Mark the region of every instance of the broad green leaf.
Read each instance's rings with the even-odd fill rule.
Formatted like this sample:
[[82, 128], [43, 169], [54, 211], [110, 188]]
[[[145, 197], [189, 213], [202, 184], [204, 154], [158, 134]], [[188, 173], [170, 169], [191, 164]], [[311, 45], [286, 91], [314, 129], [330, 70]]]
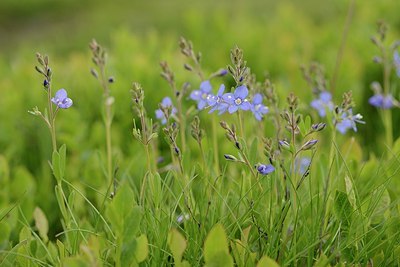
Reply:
[[142, 210], [139, 205], [134, 207], [132, 207], [131, 211], [127, 213], [125, 218], [123, 218], [123, 234], [122, 239], [123, 237], [123, 242], [129, 242], [134, 239], [135, 239], [138, 232], [142, 216]]
[[185, 239], [183, 236], [177, 229], [174, 228], [170, 230], [168, 237], [168, 244], [173, 256], [175, 262], [181, 262], [183, 254], [186, 248], [187, 244]]
[[346, 191], [347, 192], [349, 201], [353, 208], [356, 209], [356, 202], [355, 187], [353, 186], [353, 182], [350, 177], [346, 175], [345, 177], [345, 181]]
[[204, 250], [204, 255], [206, 266], [224, 267], [233, 266], [233, 260], [229, 253], [229, 249], [227, 239], [224, 228], [221, 224], [216, 224], [211, 230], [208, 235], [205, 241]]
[[135, 251], [135, 257], [138, 263], [143, 262], [148, 256], [149, 251], [148, 247], [148, 243], [147, 236], [143, 234], [136, 239], [137, 245]]
[[65, 257], [65, 246], [61, 241], [57, 239], [56, 243], [58, 248], [58, 252], [60, 257], [60, 261], [63, 262], [63, 260]]
[[48, 236], [47, 236], [49, 228], [47, 219], [43, 211], [38, 207], [36, 207], [33, 215], [35, 221], [35, 225], [39, 232], [39, 235], [46, 244], [48, 240]]
[[9, 237], [11, 232], [11, 228], [7, 222], [5, 221], [0, 221], [0, 250], [1, 250], [7, 247], [8, 241], [9, 241]]
[[353, 209], [349, 201], [346, 192], [336, 191], [336, 193], [334, 203], [334, 210], [336, 215], [338, 219], [342, 222], [343, 226], [347, 226], [349, 225], [351, 220], [351, 216], [353, 212]]
[[28, 242], [29, 243], [32, 238], [32, 236], [30, 228], [29, 228], [25, 226], [21, 229], [21, 230], [19, 234], [19, 241], [20, 243], [24, 242]]
[[279, 267], [279, 266], [274, 260], [269, 257], [265, 255], [266, 256], [263, 256], [257, 264], [257, 267]]
[[[122, 234], [124, 231], [124, 226], [125, 218], [129, 218], [129, 217], [134, 206], [136, 205], [134, 201], [134, 193], [128, 185], [122, 185], [117, 192], [116, 195], [112, 201], [108, 206], [106, 210], [106, 216], [108, 220], [117, 233]], [[132, 224], [132, 220], [129, 220], [128, 224]], [[135, 218], [138, 219], [140, 218]]]
[[65, 258], [63, 262], [62, 260], [62, 265], [60, 266], [71, 267], [86, 267], [90, 266], [85, 260], [82, 256], [77, 256], [73, 257]]
[[328, 267], [330, 266], [328, 257], [322, 252], [322, 253], [317, 260], [313, 266], [314, 267]]
[[373, 199], [372, 201], [373, 205], [376, 205], [371, 217], [371, 222], [372, 224], [376, 224], [380, 223], [385, 220], [385, 214], [390, 211], [389, 210], [390, 202], [391, 202], [389, 194], [387, 189], [382, 190], [384, 191], [379, 191]]

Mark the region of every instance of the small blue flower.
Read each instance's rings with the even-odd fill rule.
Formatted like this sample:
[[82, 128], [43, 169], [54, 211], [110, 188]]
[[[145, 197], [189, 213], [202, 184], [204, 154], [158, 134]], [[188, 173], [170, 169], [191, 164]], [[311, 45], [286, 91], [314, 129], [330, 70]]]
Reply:
[[[165, 108], [172, 107], [170, 116], [171, 115], [174, 115], [177, 111], [175, 107], [173, 107], [172, 101], [169, 97], [165, 97], [160, 104], [162, 108]], [[166, 118], [164, 113], [161, 109], [157, 109], [155, 112], [156, 116], [157, 119], [161, 120], [162, 125], [167, 123], [167, 118]]]
[[346, 112], [342, 112], [341, 117], [341, 118], [336, 124], [336, 128], [341, 134], [345, 134], [347, 131], [347, 130], [352, 128], [356, 133], [357, 131], [356, 122], [358, 123], [365, 124], [365, 122], [361, 120], [363, 118], [361, 114], [359, 114], [353, 115], [352, 110], [350, 109]]
[[397, 50], [396, 52], [395, 50], [393, 58], [393, 62], [396, 72], [397, 75], [400, 79], [400, 56]]
[[219, 89], [217, 95], [215, 95], [209, 94], [207, 101], [208, 104], [211, 108], [209, 112], [210, 113], [215, 112], [213, 111], [217, 110], [219, 111], [219, 115], [227, 111], [229, 105], [223, 101], [223, 95], [225, 88], [226, 87], [222, 84]]
[[197, 108], [200, 110], [204, 109], [206, 107], [207, 103], [208, 96], [209, 96], [212, 90], [212, 88], [211, 83], [207, 80], [205, 81], [204, 81], [200, 84], [200, 88], [199, 90], [195, 90], [191, 93], [190, 98], [193, 100], [197, 101]]
[[256, 168], [259, 173], [263, 175], [268, 175], [268, 174], [273, 172], [275, 169], [271, 164], [267, 165], [259, 163], [259, 164], [256, 165]]
[[237, 87], [234, 92], [235, 93], [228, 93], [223, 95], [222, 97], [224, 101], [228, 104], [229, 104], [228, 111], [231, 114], [235, 112], [239, 109], [245, 110], [249, 110], [251, 109], [251, 105], [246, 98], [248, 94], [248, 89], [243, 85], [238, 87]]
[[308, 169], [311, 162], [311, 159], [308, 157], [300, 157], [302, 158], [297, 158], [295, 162], [295, 170], [301, 174], [299, 175], [304, 175], [307, 170]]
[[390, 94], [389, 94], [385, 96], [381, 94], [376, 94], [369, 98], [369, 103], [373, 106], [384, 109], [389, 109], [393, 107], [394, 105], [394, 101], [395, 101], [392, 95]]
[[256, 94], [255, 96], [254, 94], [253, 101], [251, 106], [251, 110], [258, 121], [261, 121], [263, 117], [264, 114], [268, 113], [269, 110], [268, 107], [264, 106], [262, 103], [262, 95], [260, 94]]
[[333, 102], [331, 101], [332, 97], [330, 93], [327, 91], [322, 91], [321, 93], [320, 91], [319, 97], [318, 99], [314, 99], [311, 103], [311, 107], [312, 107], [317, 110], [321, 118], [326, 116], [326, 110], [333, 110], [334, 106]]
[[72, 106], [73, 102], [69, 97], [68, 99], [67, 93], [65, 89], [61, 89], [57, 91], [55, 95], [51, 100], [54, 104], [58, 106], [59, 108], [66, 109]]

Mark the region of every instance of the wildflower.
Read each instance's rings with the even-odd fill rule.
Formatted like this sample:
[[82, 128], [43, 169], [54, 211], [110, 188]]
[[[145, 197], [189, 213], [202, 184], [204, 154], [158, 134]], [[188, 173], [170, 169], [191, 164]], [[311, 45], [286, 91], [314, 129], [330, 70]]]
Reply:
[[314, 139], [307, 141], [301, 148], [301, 150], [309, 150], [315, 146], [315, 144], [319, 141], [315, 139]]
[[263, 175], [266, 175], [274, 171], [275, 169], [271, 164], [267, 165], [259, 163], [255, 166], [258, 172]]
[[237, 111], [239, 109], [245, 110], [249, 110], [251, 109], [251, 105], [246, 98], [248, 94], [248, 89], [243, 85], [238, 87], [237, 87], [234, 92], [235, 93], [229, 93], [225, 94], [222, 96], [224, 101], [229, 104], [228, 111], [229, 113], [233, 113]]
[[199, 90], [195, 90], [191, 93], [190, 98], [193, 100], [197, 101], [197, 108], [200, 110], [204, 109], [207, 104], [207, 99], [211, 92], [212, 88], [212, 87], [209, 81], [207, 80], [205, 81], [204, 81], [200, 84], [200, 88]]
[[268, 113], [269, 110], [267, 106], [262, 105], [262, 95], [260, 94], [256, 94], [253, 98], [253, 102], [251, 106], [251, 110], [258, 121], [261, 121], [263, 117], [264, 114]]
[[185, 221], [189, 220], [190, 217], [189, 214], [182, 214], [178, 216], [176, 220], [178, 224], [180, 224], [184, 222]]
[[56, 104], [59, 108], [66, 109], [70, 107], [73, 103], [73, 101], [69, 98], [67, 97], [67, 93], [65, 89], [61, 89], [57, 91], [55, 95], [51, 100], [54, 104]]
[[164, 113], [163, 109], [166, 109], [171, 108], [171, 114], [169, 115], [174, 115], [177, 111], [175, 107], [173, 107], [172, 102], [172, 101], [169, 97], [165, 97], [162, 101], [160, 105], [160, 108], [155, 111], [157, 120], [158, 119], [160, 119], [162, 124], [166, 124], [167, 123], [167, 119]]
[[311, 163], [311, 159], [308, 157], [300, 157], [302, 158], [297, 158], [295, 162], [295, 170], [301, 174], [299, 175], [304, 175], [307, 170], [309, 167]]
[[314, 99], [311, 103], [311, 107], [312, 107], [317, 110], [319, 114], [321, 117], [325, 117], [326, 115], [326, 109], [331, 110], [332, 110], [334, 106], [332, 100], [331, 102], [332, 97], [330, 93], [327, 91], [322, 91], [319, 93], [319, 97], [318, 99]]
[[396, 51], [394, 52], [393, 61], [397, 76], [400, 78], [400, 56], [398, 52], [399, 51]]
[[379, 93], [374, 95], [370, 98], [369, 99], [369, 103], [373, 106], [384, 109], [389, 109], [393, 107], [395, 101], [392, 95], [390, 94], [389, 94], [385, 96]]
[[215, 112], [213, 111], [218, 110], [220, 115], [221, 114], [224, 113], [228, 109], [229, 105], [223, 101], [223, 95], [225, 88], [226, 87], [222, 84], [219, 89], [217, 95], [215, 95], [209, 94], [207, 100], [208, 105], [212, 108], [210, 109], [209, 113]]
[[336, 128], [341, 134], [345, 134], [346, 133], [348, 129], [352, 128], [356, 133], [357, 131], [356, 122], [358, 123], [365, 124], [365, 122], [361, 120], [363, 118], [361, 114], [359, 114], [353, 115], [352, 110], [352, 109], [347, 110], [349, 111], [342, 111], [341, 114], [340, 119], [336, 124]]

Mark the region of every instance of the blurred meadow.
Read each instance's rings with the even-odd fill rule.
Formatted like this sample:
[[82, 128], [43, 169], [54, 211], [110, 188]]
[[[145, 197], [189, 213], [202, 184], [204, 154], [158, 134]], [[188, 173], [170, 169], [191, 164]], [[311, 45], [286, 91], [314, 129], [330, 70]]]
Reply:
[[[358, 131], [337, 137], [338, 147], [347, 146], [346, 140], [353, 140], [357, 143], [346, 166], [354, 176], [360, 175], [364, 167], [370, 171], [361, 184], [380, 172], [379, 165], [388, 154], [393, 156], [387, 162], [388, 169], [396, 168], [400, 147], [386, 147], [384, 139], [385, 131], [377, 109], [368, 104], [368, 100], [373, 94], [370, 83], [382, 80], [382, 68], [371, 60], [379, 52], [370, 39], [376, 32], [376, 22], [383, 19], [389, 27], [387, 38], [389, 43], [400, 38], [400, 0], [329, 1], [309, 0], [302, 1], [286, 0], [279, 1], [245, 0], [200, 1], [160, 0], [136, 1], [105, 1], [1, 0], [0, 5], [0, 239], [0, 262], [6, 266], [12, 262], [3, 255], [20, 241], [22, 226], [29, 225], [37, 231], [33, 218], [35, 207], [41, 207], [48, 221], [48, 239], [53, 242], [61, 236], [55, 236], [63, 230], [61, 216], [54, 191], [55, 183], [49, 161], [52, 157], [50, 134], [44, 122], [27, 112], [37, 105], [42, 110], [47, 104], [42, 80], [35, 70], [36, 52], [49, 55], [53, 73], [53, 92], [64, 87], [74, 102], [72, 108], [58, 112], [56, 125], [58, 144], [67, 144], [66, 179], [77, 188], [96, 206], [100, 207], [108, 183], [105, 177], [105, 135], [102, 114], [102, 90], [98, 82], [89, 72], [93, 66], [89, 44], [94, 37], [107, 51], [107, 73], [116, 80], [110, 86], [112, 95], [115, 99], [112, 132], [113, 165], [118, 167], [117, 180], [122, 184], [129, 185], [134, 194], [139, 194], [143, 177], [147, 173], [144, 148], [132, 135], [133, 119], [137, 117], [133, 110], [130, 90], [133, 82], [139, 82], [144, 90], [147, 115], [155, 120], [154, 110], [165, 96], [173, 97], [173, 92], [160, 75], [160, 61], [167, 61], [174, 72], [177, 83], [189, 82], [192, 90], [198, 88], [201, 81], [182, 67], [186, 59], [180, 52], [178, 41], [181, 36], [193, 42], [194, 50], [202, 52], [202, 67], [205, 73], [211, 73], [230, 64], [230, 50], [236, 45], [243, 49], [246, 63], [259, 78], [267, 75], [273, 82], [282, 104], [291, 91], [299, 97], [299, 109], [317, 121], [319, 115], [308, 106], [313, 98], [312, 91], [303, 77], [300, 67], [316, 61], [323, 65], [329, 82], [333, 75], [337, 75], [332, 93], [334, 99], [339, 103], [344, 92], [352, 91], [357, 112], [362, 114], [366, 125], [359, 125]], [[185, 165], [192, 176], [202, 161], [195, 142], [190, 138], [189, 122], [186, 129], [189, 150]], [[91, 224], [95, 215], [80, 197], [75, 197], [74, 212], [82, 227]], [[220, 130], [218, 138], [221, 168], [231, 175], [240, 174], [229, 169], [231, 163], [224, 161], [223, 153], [235, 154], [235, 150]], [[391, 200], [398, 220], [398, 201], [400, 194], [400, 176], [396, 169], [393, 180], [384, 184], [390, 189]], [[162, 266], [172, 261], [153, 245], [149, 258], [141, 264], [147, 266]], [[160, 169], [172, 162], [168, 144], [160, 132], [158, 137], [159, 153], [165, 157]], [[157, 239], [158, 230], [168, 232], [173, 223], [158, 229], [141, 229], [140, 233], [146, 233], [150, 244]], [[320, 138], [317, 157], [327, 158], [331, 141], [327, 138]], [[400, 112], [393, 109], [393, 140], [400, 136]], [[350, 21], [339, 68], [335, 70], [349, 12]], [[210, 114], [200, 111], [199, 116], [206, 135], [211, 127]], [[305, 261], [296, 263], [294, 259], [302, 254], [298, 251], [279, 263], [283, 265], [301, 266]], [[196, 245], [189, 247], [185, 257], [193, 266], [204, 263], [201, 258], [191, 259], [189, 253], [195, 255]], [[392, 75], [392, 91], [395, 98], [399, 98], [400, 79]], [[255, 120], [248, 120], [244, 133], [251, 136], [257, 126]], [[188, 98], [182, 103], [187, 110], [193, 109], [189, 121], [195, 110], [194, 102]], [[394, 229], [391, 248], [400, 248], [398, 234]], [[273, 136], [273, 129], [266, 126], [272, 123], [266, 114], [265, 135]], [[212, 153], [211, 141], [205, 138], [204, 149], [207, 155]], [[233, 79], [227, 76], [220, 79], [227, 85], [235, 86]], [[220, 219], [215, 212], [206, 232]], [[236, 121], [224, 113], [217, 120]], [[279, 255], [271, 248], [271, 258], [280, 261]], [[362, 259], [349, 257], [347, 262], [354, 263]], [[199, 238], [197, 246], [202, 249], [204, 238]], [[317, 174], [325, 173], [321, 167], [315, 166]], [[169, 179], [170, 173], [161, 173], [162, 178]], [[236, 237], [227, 230], [228, 239]], [[386, 266], [396, 266], [396, 259]], [[224, 225], [228, 230], [235, 222]], [[383, 256], [378, 253], [377, 263]], [[374, 238], [375, 243], [384, 236]], [[313, 261], [309, 260], [306, 265], [311, 266]], [[25, 266], [21, 260], [18, 266]], [[365, 258], [373, 257], [365, 253]]]

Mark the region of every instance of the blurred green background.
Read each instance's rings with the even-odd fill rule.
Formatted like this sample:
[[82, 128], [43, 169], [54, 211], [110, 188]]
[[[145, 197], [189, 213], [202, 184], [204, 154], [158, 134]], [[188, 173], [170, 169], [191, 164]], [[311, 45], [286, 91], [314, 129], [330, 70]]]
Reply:
[[[41, 79], [34, 69], [36, 62], [35, 52], [49, 55], [54, 74], [53, 89], [66, 88], [74, 103], [73, 108], [59, 113], [57, 122], [59, 143], [66, 143], [68, 148], [68, 175], [71, 179], [94, 188], [100, 187], [104, 182], [99, 161], [104, 155], [104, 131], [101, 116], [102, 96], [97, 81], [90, 75], [91, 59], [88, 44], [93, 37], [108, 50], [109, 58], [108, 73], [116, 77], [116, 82], [112, 87], [112, 93], [115, 97], [115, 117], [113, 127], [113, 143], [122, 176], [140, 176], [144, 165], [139, 144], [133, 140], [131, 133], [133, 116], [129, 91], [134, 80], [143, 84], [146, 94], [145, 102], [152, 116], [162, 97], [173, 94], [160, 76], [159, 62], [166, 59], [176, 73], [178, 84], [189, 80], [194, 88], [201, 82], [181, 68], [184, 60], [179, 51], [178, 42], [180, 35], [192, 40], [196, 51], [202, 51], [204, 70], [210, 73], [230, 63], [229, 50], [236, 44], [243, 49], [248, 64], [261, 80], [264, 74], [268, 71], [282, 99], [292, 90], [301, 98], [303, 111], [317, 115], [308, 108], [313, 95], [302, 77], [300, 66], [316, 60], [324, 65], [328, 78], [332, 76], [350, 3], [346, 0], [328, 1], [313, 0], [299, 1], [250, 1], [246, 0], [222, 1], [155, 1], [107, 1], [1, 0], [0, 5], [0, 153], [9, 170], [11, 179], [21, 177], [32, 182], [32, 188], [10, 196], [11, 200], [18, 200], [25, 192], [34, 192], [37, 203], [53, 188], [47, 161], [50, 157], [51, 147], [49, 133], [43, 122], [26, 112], [37, 105], [42, 111], [47, 103]], [[357, 104], [356, 112], [362, 113], [367, 124], [359, 127], [359, 132], [355, 134], [365, 148], [364, 157], [373, 152], [380, 155], [384, 146], [376, 141], [383, 137], [382, 125], [376, 110], [368, 105], [367, 99], [373, 94], [368, 85], [375, 80], [381, 80], [381, 68], [371, 60], [377, 51], [370, 41], [370, 37], [376, 33], [376, 20], [383, 19], [388, 23], [390, 30], [388, 36], [389, 42], [400, 38], [400, 0], [364, 0], [356, 2], [334, 95], [335, 102], [339, 103], [343, 92], [352, 90]], [[394, 111], [395, 136], [399, 136], [399, 115]], [[54, 207], [54, 199], [41, 204], [45, 211]], [[399, 79], [393, 75], [393, 89], [398, 92]], [[188, 100], [187, 106], [194, 104]]]

